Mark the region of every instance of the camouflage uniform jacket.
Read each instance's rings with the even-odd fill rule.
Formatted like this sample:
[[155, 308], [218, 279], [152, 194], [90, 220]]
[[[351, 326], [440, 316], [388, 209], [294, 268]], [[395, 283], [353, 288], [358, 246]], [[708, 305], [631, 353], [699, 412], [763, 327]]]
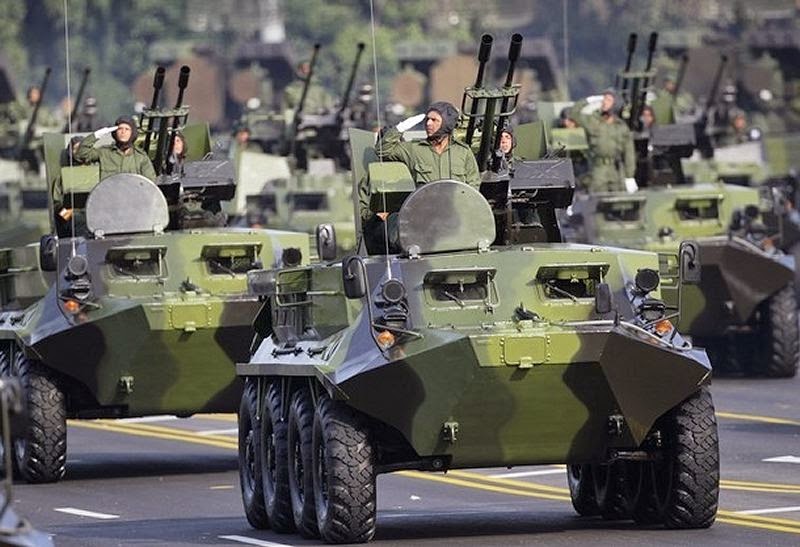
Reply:
[[376, 146], [376, 151], [381, 159], [393, 161], [403, 161], [408, 167], [417, 186], [434, 180], [451, 179], [465, 182], [476, 188], [480, 186], [480, 176], [474, 154], [467, 145], [451, 137], [448, 147], [440, 154], [436, 154], [428, 140], [420, 140], [409, 142], [402, 141], [402, 134], [395, 128], [389, 128], [383, 135]]
[[78, 161], [87, 163], [94, 162], [100, 162], [100, 180], [119, 173], [134, 173], [142, 175], [155, 182], [156, 175], [152, 162], [145, 152], [133, 146], [130, 153], [124, 153], [114, 146], [109, 146], [98, 148], [93, 148], [97, 140], [92, 133], [82, 140], [75, 156]]

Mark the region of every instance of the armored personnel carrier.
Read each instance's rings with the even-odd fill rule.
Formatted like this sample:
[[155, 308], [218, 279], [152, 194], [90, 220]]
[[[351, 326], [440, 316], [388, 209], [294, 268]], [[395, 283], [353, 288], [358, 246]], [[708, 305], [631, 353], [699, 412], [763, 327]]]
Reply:
[[[254, 323], [258, 334], [249, 362], [236, 365], [245, 382], [239, 421], [240, 475], [245, 513], [254, 527], [321, 537], [332, 544], [371, 540], [376, 528], [376, 475], [404, 469], [441, 472], [451, 469], [554, 463], [569, 463], [568, 481], [576, 510], [583, 515], [599, 514], [680, 528], [710, 527], [716, 515], [719, 475], [716, 424], [709, 390], [710, 366], [704, 351], [692, 347], [673, 327], [659, 288], [658, 257], [655, 253], [562, 243], [555, 212], [570, 203], [575, 182], [570, 160], [518, 161], [513, 172], [487, 170], [479, 191], [458, 180], [441, 180], [416, 187], [406, 164], [376, 161], [374, 133], [350, 130], [355, 194], [366, 196], [355, 219], [363, 241], [384, 241], [384, 245], [328, 263], [329, 231], [319, 230], [320, 264], [249, 273], [250, 289], [265, 301]], [[516, 103], [516, 87], [510, 83], [522, 39], [512, 42], [508, 85], [500, 89], [476, 85], [466, 89], [462, 111], [481, 125], [479, 150], [488, 149]], [[680, 253], [680, 275], [688, 282], [698, 269], [692, 244], [685, 244]], [[492, 37], [485, 37], [479, 59], [487, 63]]]
[[[0, 372], [19, 379], [26, 389], [30, 426], [14, 443], [14, 456], [21, 475], [30, 482], [52, 482], [64, 477], [67, 447], [66, 418], [109, 418], [163, 414], [186, 416], [199, 412], [234, 412], [241, 395], [241, 381], [235, 377], [234, 363], [245, 358], [252, 335], [250, 321], [258, 309], [258, 298], [246, 294], [246, 272], [259, 267], [305, 263], [309, 258], [307, 234], [217, 227], [219, 200], [230, 199], [235, 189], [231, 162], [211, 157], [207, 125], [185, 125], [189, 107], [178, 104], [175, 108], [146, 110], [142, 126], [148, 134], [144, 141], [153, 144], [159, 177], [156, 184], [137, 174], [117, 174], [100, 181], [98, 165], [60, 166], [60, 155], [71, 135], [45, 135], [45, 157], [50, 185], [61, 182], [64, 206], [72, 211], [72, 220], [34, 245], [1, 253]], [[190, 154], [180, 169], [168, 174], [165, 151], [176, 130], [183, 130]], [[180, 83], [182, 90], [188, 82], [188, 67]]]
[[[659, 252], [664, 295], [669, 307], [681, 307], [677, 328], [692, 337], [694, 342], [709, 349], [715, 368], [773, 377], [795, 377], [800, 359], [800, 347], [794, 286], [795, 269], [794, 258], [781, 250], [794, 231], [786, 216], [780, 188], [754, 188], [723, 183], [714, 177], [707, 181], [689, 181], [680, 162], [696, 151], [713, 154], [703, 119], [694, 124], [662, 124], [644, 130], [637, 121], [649, 86], [655, 75], [649, 68], [644, 71], [623, 71], [620, 76], [631, 128], [634, 132], [638, 159], [637, 180], [640, 189], [634, 193], [616, 192], [578, 195], [572, 207], [569, 232], [577, 241], [621, 246]], [[690, 239], [698, 244], [702, 258], [702, 279], [698, 285], [687, 288], [678, 303], [677, 256], [681, 242]], [[549, 149], [557, 148], [557, 135], [550, 134]], [[713, 88], [719, 87], [722, 65], [718, 69]], [[650, 59], [656, 39], [650, 38]], [[629, 64], [633, 49], [629, 47]]]

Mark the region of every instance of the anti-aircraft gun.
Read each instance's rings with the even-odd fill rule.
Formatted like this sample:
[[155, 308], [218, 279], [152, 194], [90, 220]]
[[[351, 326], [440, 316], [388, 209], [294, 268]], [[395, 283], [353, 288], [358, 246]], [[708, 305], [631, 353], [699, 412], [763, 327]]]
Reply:
[[[65, 205], [74, 212], [65, 232], [45, 236], [39, 245], [0, 251], [0, 374], [18, 379], [27, 390], [26, 405], [33, 425], [16, 438], [12, 449], [17, 468], [28, 482], [54, 482], [64, 477], [67, 451], [67, 419], [132, 417], [165, 414], [188, 416], [198, 412], [235, 412], [241, 393], [241, 381], [235, 377], [233, 363], [246, 358], [252, 335], [250, 321], [258, 308], [258, 297], [246, 295], [247, 271], [265, 266], [300, 265], [309, 262], [308, 235], [272, 230], [221, 228], [207, 218], [203, 203], [232, 196], [233, 175], [227, 160], [213, 159], [207, 125], [186, 123], [189, 108], [179, 100], [175, 107], [145, 111], [144, 127], [158, 136], [151, 149], [160, 173], [157, 183], [137, 174], [121, 173], [99, 180], [99, 165], [61, 165], [60, 156], [71, 135], [49, 134], [44, 136], [48, 182], [61, 181]], [[184, 164], [169, 171], [170, 144], [178, 130], [183, 131], [188, 151]], [[181, 89], [188, 85], [188, 68], [178, 82]]]
[[[376, 474], [407, 469], [440, 472], [453, 469], [563, 462], [569, 464], [568, 481], [577, 512], [684, 528], [707, 528], [715, 518], [718, 489], [718, 451], [707, 358], [672, 329], [658, 286], [658, 258], [655, 253], [561, 244], [556, 230], [549, 230], [547, 210], [567, 205], [572, 185], [568, 160], [535, 162], [536, 139], [541, 143], [541, 124], [517, 131], [522, 159], [510, 171], [486, 172], [480, 190], [456, 179], [415, 184], [405, 163], [378, 160], [373, 132], [350, 129], [357, 233], [363, 241], [369, 228], [383, 235], [383, 244], [362, 246], [359, 253], [334, 262], [330, 227], [321, 227], [316, 236], [321, 262], [307, 267], [269, 269], [250, 273], [250, 289], [265, 302], [254, 322], [256, 333], [250, 360], [236, 366], [246, 383], [239, 414], [240, 478], [245, 515], [252, 526], [340, 543], [369, 541], [376, 531]], [[495, 136], [492, 117], [513, 112], [514, 88], [468, 87], [465, 110], [482, 122], [482, 166], [489, 163]], [[682, 442], [677, 421], [701, 424], [709, 445]], [[690, 244], [681, 250], [680, 275], [687, 280], [699, 266]], [[633, 487], [616, 489], [634, 475], [646, 479]], [[703, 482], [683, 479], [702, 474]], [[481, 101], [473, 110], [469, 98]]]
[[[659, 252], [665, 300], [672, 307], [683, 307], [677, 327], [691, 334], [694, 341], [708, 348], [714, 365], [720, 369], [735, 367], [738, 372], [775, 377], [791, 377], [796, 374], [800, 353], [793, 282], [795, 267], [793, 259], [780, 251], [774, 243], [783, 237], [783, 230], [770, 229], [770, 220], [776, 209], [776, 204], [765, 205], [758, 189], [726, 184], [713, 177], [708, 180], [684, 177], [680, 160], [707, 146], [706, 115], [695, 123], [657, 124], [635, 136], [645, 144], [637, 147], [643, 161], [651, 162], [646, 169], [640, 170], [639, 191], [635, 193], [621, 192], [595, 193], [576, 200], [570, 222], [577, 241], [613, 245]], [[675, 275], [680, 246], [687, 240], [695, 241], [702, 257], [702, 273], [700, 283], [682, 291]], [[652, 82], [653, 72], [624, 71], [619, 75], [623, 86], [640, 92], [646, 90], [645, 79]], [[636, 128], [633, 117], [640, 109], [633, 93], [629, 97], [630, 125]], [[709, 97], [715, 96], [726, 61], [722, 58]]]

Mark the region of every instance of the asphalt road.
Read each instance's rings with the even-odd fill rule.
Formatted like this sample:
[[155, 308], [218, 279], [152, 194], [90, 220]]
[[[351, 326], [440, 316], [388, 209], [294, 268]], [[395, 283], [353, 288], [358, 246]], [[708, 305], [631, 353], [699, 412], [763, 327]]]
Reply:
[[[722, 488], [718, 521], [709, 530], [677, 531], [638, 528], [632, 523], [577, 517], [570, 505], [563, 468], [554, 466], [458, 471], [446, 475], [409, 472], [380, 476], [378, 487], [378, 529], [374, 545], [615, 545], [800, 545], [800, 377], [789, 380], [716, 379], [712, 389], [719, 419], [722, 461]], [[243, 515], [238, 484], [235, 416], [220, 415], [184, 419], [162, 418], [152, 421], [83, 421], [70, 423], [67, 477], [54, 485], [15, 485], [15, 509], [40, 530], [53, 535], [56, 546], [160, 545], [316, 545], [297, 536], [250, 529]]]

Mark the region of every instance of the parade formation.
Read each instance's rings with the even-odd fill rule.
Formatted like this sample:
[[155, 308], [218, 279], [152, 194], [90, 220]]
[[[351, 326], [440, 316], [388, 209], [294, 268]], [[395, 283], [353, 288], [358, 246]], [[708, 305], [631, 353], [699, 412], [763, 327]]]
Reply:
[[[387, 95], [375, 39], [381, 20], [366, 1], [366, 28], [339, 62], [341, 92], [331, 91], [328, 48], [346, 49], [321, 41], [294, 53], [284, 32], [281, 1], [242, 3], [264, 20], [263, 32], [217, 50], [154, 49], [152, 66], [131, 85], [137, 106], [111, 114], [98, 107], [88, 65], [73, 96], [68, 79], [62, 117], [51, 107], [52, 67], [21, 95], [10, 62], [0, 56], [0, 442], [4, 483], [0, 535], [13, 545], [414, 543], [493, 545], [558, 541], [582, 543], [796, 544], [800, 451], [798, 282], [800, 131], [800, 26], [797, 7], [744, 10], [738, 23], [701, 34], [637, 30], [618, 43], [619, 67], [594, 94], [573, 100], [550, 41], [529, 31], [478, 33], [456, 45], [441, 39], [398, 45], [401, 66]], [[386, 19], [397, 15], [375, 1]], [[564, 25], [572, 3], [563, 0]]]

